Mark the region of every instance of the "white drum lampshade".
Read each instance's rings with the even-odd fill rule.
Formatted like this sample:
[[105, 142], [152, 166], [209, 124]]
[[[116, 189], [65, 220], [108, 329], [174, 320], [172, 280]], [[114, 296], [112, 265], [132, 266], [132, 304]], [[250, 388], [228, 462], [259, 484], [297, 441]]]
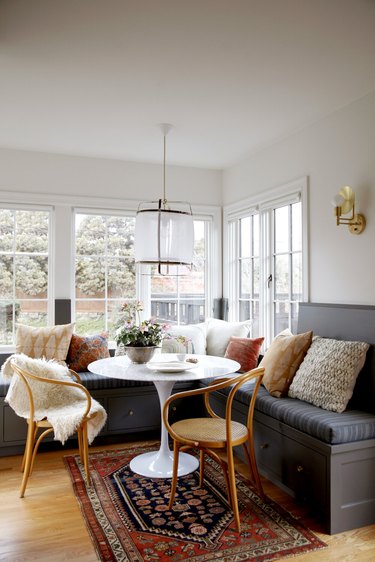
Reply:
[[135, 261], [139, 263], [157, 264], [160, 272], [160, 265], [191, 265], [193, 259], [194, 237], [194, 228], [192, 212], [189, 204], [182, 202], [170, 202], [163, 206], [163, 200], [141, 203], [138, 209], [135, 227]]

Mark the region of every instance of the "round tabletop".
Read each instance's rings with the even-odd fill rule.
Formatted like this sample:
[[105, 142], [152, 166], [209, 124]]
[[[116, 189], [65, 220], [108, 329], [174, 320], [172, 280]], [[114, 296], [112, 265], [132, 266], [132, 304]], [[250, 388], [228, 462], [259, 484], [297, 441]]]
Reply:
[[[223, 376], [234, 373], [240, 369], [240, 363], [227, 358], [205, 355], [165, 354], [160, 353], [155, 355], [149, 363], [145, 364], [137, 364], [131, 363], [127, 356], [117, 356], [98, 360], [93, 362], [88, 365], [88, 370], [96, 374], [113, 378], [140, 381], [158, 382], [167, 381], [190, 381]], [[198, 362], [193, 364], [191, 369], [176, 372], [156, 370], [157, 364], [163, 362], [165, 363], [184, 362], [187, 358], [194, 358]]]

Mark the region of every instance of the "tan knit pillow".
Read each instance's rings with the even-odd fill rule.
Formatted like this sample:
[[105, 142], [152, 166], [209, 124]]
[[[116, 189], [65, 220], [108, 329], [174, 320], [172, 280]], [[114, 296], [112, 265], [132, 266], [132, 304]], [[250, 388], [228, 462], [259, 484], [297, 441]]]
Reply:
[[286, 396], [290, 385], [296, 372], [304, 358], [306, 353], [310, 346], [312, 341], [312, 332], [310, 331], [302, 334], [294, 335], [288, 330], [284, 330], [275, 338], [266, 352], [259, 366], [265, 368], [265, 373], [263, 379], [263, 384], [268, 391], [272, 396], [279, 397]]
[[341, 413], [345, 410], [350, 399], [359, 373], [364, 365], [369, 344], [364, 342], [337, 340], [315, 336], [311, 346], [290, 387], [288, 395], [293, 398], [297, 398], [311, 403], [324, 409]]
[[54, 359], [57, 361], [65, 361], [67, 356], [74, 327], [74, 323], [69, 324], [52, 326], [48, 327], [32, 327], [20, 324], [17, 326], [16, 339], [16, 354], [23, 353], [32, 358], [39, 358]]

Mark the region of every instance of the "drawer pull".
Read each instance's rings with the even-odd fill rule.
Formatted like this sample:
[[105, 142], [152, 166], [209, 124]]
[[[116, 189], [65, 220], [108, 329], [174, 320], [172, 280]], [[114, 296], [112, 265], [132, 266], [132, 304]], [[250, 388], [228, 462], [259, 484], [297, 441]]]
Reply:
[[128, 414], [129, 416], [133, 416], [134, 415], [134, 411], [133, 410], [129, 410]]
[[302, 472], [304, 471], [304, 467], [302, 465], [298, 465], [297, 468], [297, 472], [301, 473]]
[[173, 405], [172, 410], [174, 413], [177, 409], [177, 407], [175, 406], [174, 407]]
[[268, 443], [263, 443], [265, 444], [261, 444], [260, 447], [262, 449], [266, 449], [270, 446], [269, 445]]

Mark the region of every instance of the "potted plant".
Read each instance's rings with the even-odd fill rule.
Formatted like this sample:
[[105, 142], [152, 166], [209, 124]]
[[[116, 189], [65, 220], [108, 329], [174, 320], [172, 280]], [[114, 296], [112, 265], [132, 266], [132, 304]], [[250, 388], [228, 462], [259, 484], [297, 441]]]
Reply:
[[156, 349], [161, 343], [168, 325], [157, 322], [155, 318], [141, 321], [140, 314], [143, 309], [143, 304], [139, 301], [133, 302], [125, 302], [122, 306], [122, 316], [115, 334], [115, 339], [120, 352], [115, 354], [121, 354], [121, 348], [123, 348], [130, 360], [135, 363], [145, 363], [149, 361], [153, 355]]

